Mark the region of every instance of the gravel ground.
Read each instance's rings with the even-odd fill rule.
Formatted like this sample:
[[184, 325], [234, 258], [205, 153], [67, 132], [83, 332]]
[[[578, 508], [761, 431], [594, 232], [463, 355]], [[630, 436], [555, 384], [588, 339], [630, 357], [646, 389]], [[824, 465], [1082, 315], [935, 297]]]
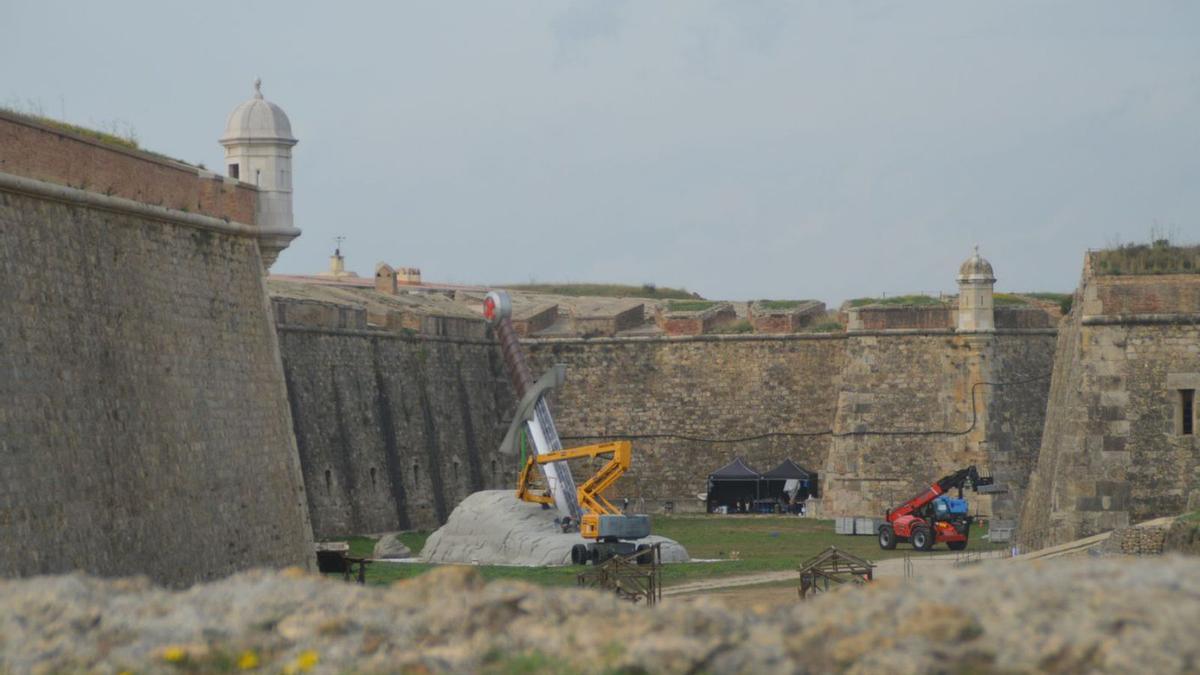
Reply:
[[1200, 563], [1193, 557], [1130, 560], [1090, 559], [983, 566], [947, 572], [943, 578], [881, 580], [867, 587], [841, 590], [795, 605], [732, 610], [715, 600], [666, 601], [652, 610], [621, 603], [606, 594], [573, 589], [552, 589], [515, 582], [484, 583], [470, 567], [448, 567], [384, 588], [361, 587], [292, 570], [248, 572], [183, 591], [167, 591], [140, 580], [104, 580], [78, 575], [0, 581], [0, 672], [301, 672], [850, 672], [854, 673], [1021, 672], [1197, 672], [1200, 668]]

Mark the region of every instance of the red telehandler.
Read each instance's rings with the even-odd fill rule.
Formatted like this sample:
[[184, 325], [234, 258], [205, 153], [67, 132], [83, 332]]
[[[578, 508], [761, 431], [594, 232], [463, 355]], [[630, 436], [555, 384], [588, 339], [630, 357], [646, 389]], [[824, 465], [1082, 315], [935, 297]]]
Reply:
[[[981, 476], [973, 465], [940, 479], [919, 495], [885, 513], [886, 523], [880, 526], [878, 532], [880, 548], [889, 550], [894, 549], [899, 541], [910, 541], [916, 550], [930, 551], [936, 543], [943, 542], [953, 551], [966, 549], [970, 525], [975, 520], [969, 513], [967, 500], [963, 498], [963, 487], [969, 487], [978, 493], [980, 487], [993, 485], [994, 479], [989, 476]], [[946, 494], [955, 488], [959, 492], [956, 499]]]

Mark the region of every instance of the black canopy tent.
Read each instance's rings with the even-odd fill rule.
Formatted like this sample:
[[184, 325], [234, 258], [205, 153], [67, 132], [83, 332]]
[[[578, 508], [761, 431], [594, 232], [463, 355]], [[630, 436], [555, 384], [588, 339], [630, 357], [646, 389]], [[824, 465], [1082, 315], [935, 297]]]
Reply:
[[722, 506], [733, 507], [740, 502], [749, 502], [759, 498], [763, 481], [762, 475], [747, 465], [739, 456], [728, 464], [709, 475], [707, 497], [708, 511], [712, 512]]
[[811, 497], [817, 497], [817, 474], [797, 464], [789, 458], [770, 471], [763, 473], [762, 477], [764, 484], [760, 491], [763, 497], [770, 497], [777, 498], [783, 495], [790, 480], [798, 481], [797, 501], [803, 501]]

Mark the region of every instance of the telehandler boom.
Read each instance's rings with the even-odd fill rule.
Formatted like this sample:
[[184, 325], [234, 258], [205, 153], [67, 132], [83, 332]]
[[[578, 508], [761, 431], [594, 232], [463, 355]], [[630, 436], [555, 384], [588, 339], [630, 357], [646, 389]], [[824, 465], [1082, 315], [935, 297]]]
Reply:
[[[972, 465], [940, 479], [931, 485], [927, 490], [885, 513], [886, 522], [878, 528], [879, 545], [884, 550], [894, 549], [899, 541], [910, 541], [915, 549], [925, 551], [931, 550], [936, 543], [944, 542], [952, 550], [964, 550], [967, 545], [970, 526], [974, 519], [970, 514], [967, 500], [963, 498], [963, 487], [968, 487], [977, 492], [980, 487], [993, 485], [994, 481], [991, 476], [981, 476], [976, 467]], [[956, 488], [958, 492], [958, 498], [947, 497], [947, 493]]]

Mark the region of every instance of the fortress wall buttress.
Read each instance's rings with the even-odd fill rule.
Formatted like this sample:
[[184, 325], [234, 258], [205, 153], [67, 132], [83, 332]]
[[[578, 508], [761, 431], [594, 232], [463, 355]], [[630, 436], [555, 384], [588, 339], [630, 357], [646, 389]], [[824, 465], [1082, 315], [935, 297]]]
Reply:
[[434, 528], [442, 523], [457, 503], [474, 491], [515, 485], [517, 458], [497, 454], [513, 404], [497, 353], [490, 341], [431, 337], [322, 325], [280, 325], [279, 334], [294, 426], [306, 483], [314, 532], [319, 539], [358, 533]]
[[[82, 570], [101, 575], [146, 574], [158, 582], [179, 586], [256, 566], [312, 565], [312, 540], [273, 324], [270, 318], [255, 227], [6, 174], [0, 174], [0, 271], [0, 459], [0, 575], [15, 576]], [[0, 142], [3, 157], [11, 159], [10, 146]], [[153, 184], [153, 170], [142, 178]]]

